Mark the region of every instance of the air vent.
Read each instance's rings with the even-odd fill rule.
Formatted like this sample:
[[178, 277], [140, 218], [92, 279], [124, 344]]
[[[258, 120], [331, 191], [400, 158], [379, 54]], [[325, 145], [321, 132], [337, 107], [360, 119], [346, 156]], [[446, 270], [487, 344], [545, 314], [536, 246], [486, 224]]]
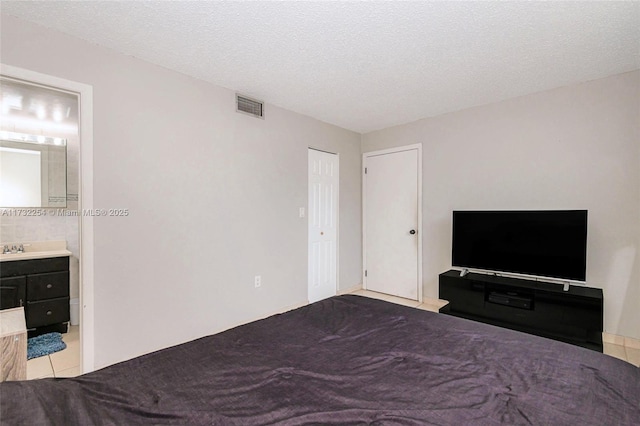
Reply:
[[263, 102], [259, 101], [240, 95], [236, 95], [236, 111], [248, 114], [260, 118], [264, 118]]

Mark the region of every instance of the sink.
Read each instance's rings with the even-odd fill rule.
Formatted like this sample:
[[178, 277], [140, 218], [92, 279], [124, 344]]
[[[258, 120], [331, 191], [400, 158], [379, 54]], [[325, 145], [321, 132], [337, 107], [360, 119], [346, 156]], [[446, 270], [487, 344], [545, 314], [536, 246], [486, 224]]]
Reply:
[[9, 247], [22, 245], [24, 246], [25, 251], [21, 253], [12, 253], [4, 254], [0, 253], [0, 262], [35, 259], [36, 259], [70, 256], [73, 254], [66, 249], [66, 241], [62, 240], [63, 241], [50, 241], [30, 242], [0, 243], [0, 249], [4, 247], [4, 245], [9, 245]]

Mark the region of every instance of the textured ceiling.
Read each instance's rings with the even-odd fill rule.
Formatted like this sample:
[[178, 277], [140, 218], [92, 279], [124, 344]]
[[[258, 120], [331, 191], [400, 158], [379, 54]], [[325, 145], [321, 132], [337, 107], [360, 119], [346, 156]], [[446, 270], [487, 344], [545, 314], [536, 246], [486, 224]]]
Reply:
[[75, 36], [312, 117], [362, 133], [466, 108], [640, 68], [640, 2], [205, 2], [142, 2], [24, 2], [2, 1], [1, 11]]

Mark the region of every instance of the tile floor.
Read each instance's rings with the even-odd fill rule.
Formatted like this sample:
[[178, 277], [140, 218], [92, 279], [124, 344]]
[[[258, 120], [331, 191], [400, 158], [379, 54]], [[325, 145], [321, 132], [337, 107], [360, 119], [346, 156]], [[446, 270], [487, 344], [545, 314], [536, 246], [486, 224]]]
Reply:
[[80, 375], [80, 355], [79, 326], [70, 326], [68, 332], [63, 334], [63, 340], [66, 344], [67, 348], [61, 351], [45, 356], [32, 359], [27, 362], [27, 380], [34, 379], [56, 377], [74, 377]]
[[447, 304], [447, 302], [439, 299], [430, 299], [424, 298], [422, 304], [418, 301], [389, 295], [361, 289], [351, 292], [352, 294], [369, 297], [394, 303], [400, 304], [406, 306], [413, 307], [434, 312], [439, 312], [439, 309]]
[[[626, 337], [605, 334], [603, 338], [604, 348], [604, 353], [640, 367], [640, 342], [634, 339], [624, 338]], [[423, 303], [417, 301], [374, 292], [360, 289], [350, 293], [354, 294], [374, 298], [430, 311], [438, 312], [441, 307], [447, 304], [447, 302], [439, 299], [423, 299]]]

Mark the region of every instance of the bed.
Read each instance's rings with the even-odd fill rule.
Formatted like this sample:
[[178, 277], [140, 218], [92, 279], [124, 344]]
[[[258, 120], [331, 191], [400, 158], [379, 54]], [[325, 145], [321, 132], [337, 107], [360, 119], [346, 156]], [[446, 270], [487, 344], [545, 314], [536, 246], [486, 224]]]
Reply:
[[140, 357], [71, 379], [50, 379], [0, 383], [0, 424], [120, 425], [162, 424], [201, 425], [328, 424], [467, 425], [640, 425], [640, 369], [626, 362], [583, 348], [498, 327], [354, 295], [337, 296], [304, 307]]

